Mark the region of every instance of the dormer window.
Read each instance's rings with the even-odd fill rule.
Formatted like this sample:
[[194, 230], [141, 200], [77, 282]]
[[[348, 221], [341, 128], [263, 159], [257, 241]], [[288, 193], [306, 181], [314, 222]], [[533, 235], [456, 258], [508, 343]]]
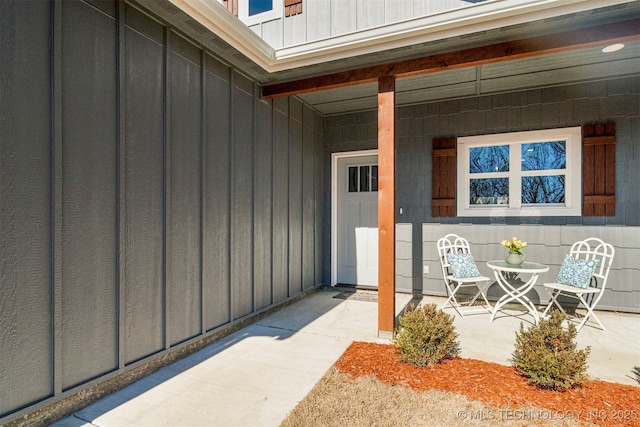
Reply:
[[248, 16], [252, 16], [263, 13], [268, 12], [273, 10], [273, 0], [248, 0]]
[[284, 9], [284, 0], [221, 0], [225, 6], [241, 20], [245, 25], [250, 26], [282, 18]]

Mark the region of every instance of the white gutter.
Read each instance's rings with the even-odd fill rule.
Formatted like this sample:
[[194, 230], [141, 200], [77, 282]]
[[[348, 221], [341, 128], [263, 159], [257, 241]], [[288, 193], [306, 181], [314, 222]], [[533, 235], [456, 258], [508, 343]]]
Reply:
[[636, 0], [492, 0], [469, 6], [353, 32], [297, 45], [274, 49], [230, 13], [216, 0], [169, 0], [174, 4], [249, 58], [268, 72], [275, 72], [397, 48], [489, 30], [512, 25], [631, 2]]
[[272, 64], [276, 63], [275, 54], [275, 49], [268, 44], [231, 13], [220, 3], [216, 0], [168, 0], [219, 37], [267, 71], [271, 71]]

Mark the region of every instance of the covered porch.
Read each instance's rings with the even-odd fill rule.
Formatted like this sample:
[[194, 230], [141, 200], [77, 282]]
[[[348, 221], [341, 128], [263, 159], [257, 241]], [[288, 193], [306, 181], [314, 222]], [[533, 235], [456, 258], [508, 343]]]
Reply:
[[[55, 427], [87, 425], [157, 425], [164, 424], [197, 425], [214, 412], [218, 425], [278, 425], [310, 391], [353, 341], [391, 343], [378, 337], [376, 322], [375, 297], [355, 298], [336, 298], [340, 293], [339, 288], [325, 287], [305, 298], [276, 312], [133, 384], [60, 421]], [[588, 375], [594, 379], [636, 385], [631, 369], [639, 364], [640, 332], [637, 327], [640, 315], [604, 312], [600, 316], [610, 329], [606, 332], [590, 327], [584, 327], [577, 338], [578, 348], [591, 347], [591, 354], [588, 360]], [[515, 344], [515, 333], [521, 322], [528, 328], [528, 316], [520, 316], [518, 310], [508, 311], [489, 324], [489, 314], [454, 318], [454, 323], [462, 350], [461, 356], [507, 365]], [[397, 315], [410, 304], [443, 303], [445, 298], [427, 297], [412, 299], [411, 294], [397, 293], [394, 297]], [[176, 392], [189, 389], [188, 393]]]

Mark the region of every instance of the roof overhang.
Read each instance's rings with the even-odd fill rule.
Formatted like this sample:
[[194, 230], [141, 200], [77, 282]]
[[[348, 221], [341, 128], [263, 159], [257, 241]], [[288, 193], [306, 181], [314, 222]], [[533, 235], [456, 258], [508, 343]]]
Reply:
[[398, 22], [282, 48], [273, 48], [229, 12], [216, 0], [168, 0], [203, 26], [217, 35], [268, 73], [274, 73], [383, 51], [497, 29], [518, 24], [633, 2], [638, 0], [492, 0], [452, 10]]

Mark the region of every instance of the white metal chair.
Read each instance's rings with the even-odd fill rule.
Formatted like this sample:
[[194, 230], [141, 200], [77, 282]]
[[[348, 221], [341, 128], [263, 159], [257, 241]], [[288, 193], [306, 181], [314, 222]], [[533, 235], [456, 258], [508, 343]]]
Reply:
[[557, 282], [568, 281], [557, 277], [556, 282], [543, 284], [551, 299], [543, 313], [544, 317], [555, 304], [566, 316], [568, 321], [577, 321], [579, 315], [569, 317], [558, 300], [561, 295], [579, 301], [576, 310], [581, 304], [588, 310], [576, 328], [578, 332], [591, 316], [598, 323], [601, 329], [605, 330], [604, 326], [597, 317], [594, 311], [605, 290], [611, 265], [616, 251], [613, 246], [597, 238], [587, 238], [572, 245], [569, 255], [565, 262], [571, 262], [570, 258], [581, 261], [583, 267], [587, 261], [594, 261], [587, 270], [583, 269], [583, 274], [592, 273], [584, 284], [585, 288], [580, 287], [575, 284], [559, 283]]
[[[470, 314], [486, 312], [492, 313], [492, 307], [486, 297], [486, 291], [490, 283], [490, 279], [479, 274], [474, 264], [472, 268], [473, 274], [468, 277], [464, 277], [454, 274], [454, 266], [447, 255], [451, 254], [456, 255], [467, 254], [471, 254], [469, 242], [466, 239], [455, 234], [449, 234], [437, 240], [437, 247], [441, 265], [444, 280], [448, 294], [448, 298], [441, 308], [443, 309], [450, 306], [456, 310], [463, 319], [465, 314]], [[458, 291], [467, 288], [476, 288], [478, 292], [468, 301], [462, 302], [458, 300]], [[480, 305], [476, 305], [476, 301], [481, 297]]]

